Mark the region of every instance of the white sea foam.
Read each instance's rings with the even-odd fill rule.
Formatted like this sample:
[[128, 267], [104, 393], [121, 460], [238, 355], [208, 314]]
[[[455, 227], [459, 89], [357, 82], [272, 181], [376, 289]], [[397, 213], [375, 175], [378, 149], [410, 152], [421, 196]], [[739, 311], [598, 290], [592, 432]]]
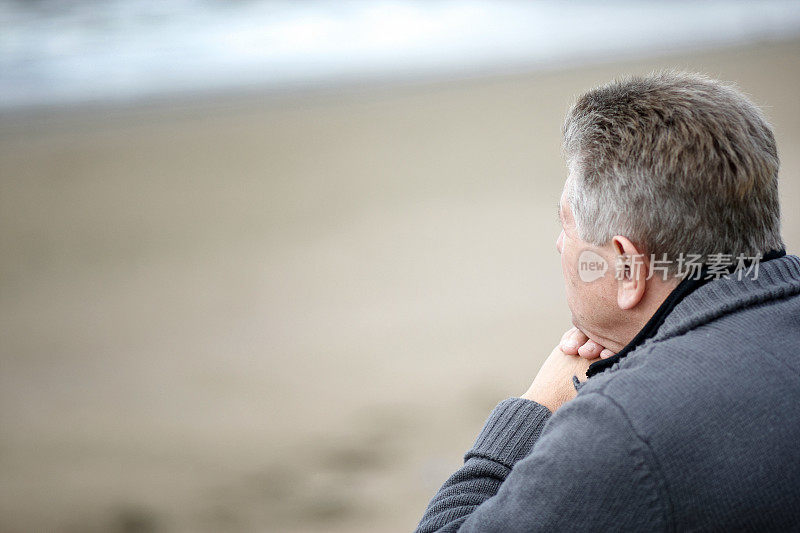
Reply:
[[154, 95], [253, 86], [277, 89], [327, 85], [356, 80], [405, 79], [455, 77], [485, 72], [545, 68], [687, 49], [786, 38], [800, 34], [800, 3], [791, 1], [739, 2], [551, 2], [471, 1], [449, 2], [417, 1], [346, 2], [327, 0], [247, 2], [189, 0], [111, 0], [74, 2], [0, 2], [0, 108], [36, 105], [135, 99]]

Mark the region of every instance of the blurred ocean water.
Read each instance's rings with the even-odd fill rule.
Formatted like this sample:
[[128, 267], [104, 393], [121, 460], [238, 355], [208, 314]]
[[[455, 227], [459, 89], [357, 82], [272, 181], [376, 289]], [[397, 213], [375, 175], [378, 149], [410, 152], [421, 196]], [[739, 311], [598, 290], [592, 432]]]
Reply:
[[0, 0], [0, 108], [102, 101], [132, 101], [157, 95], [248, 87], [298, 89], [371, 80], [446, 78], [541, 68], [765, 40], [779, 40], [800, 34], [800, 3], [791, 1], [627, 2], [404, 1], [347, 2], [328, 0], [291, 1], [151, 0], [18, 1]]

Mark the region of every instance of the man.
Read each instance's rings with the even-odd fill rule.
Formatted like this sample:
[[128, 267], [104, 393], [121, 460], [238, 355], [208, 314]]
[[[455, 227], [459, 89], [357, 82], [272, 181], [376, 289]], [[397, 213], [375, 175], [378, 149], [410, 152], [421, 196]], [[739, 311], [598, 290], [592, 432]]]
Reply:
[[581, 96], [566, 115], [564, 145], [569, 171], [558, 209], [563, 226], [557, 242], [573, 324], [521, 398], [503, 400], [492, 413], [460, 469], [447, 480], [428, 506], [417, 531], [567, 531], [800, 530], [800, 259], [782, 252], [777, 184], [779, 162], [773, 134], [761, 112], [735, 88], [698, 75], [666, 72], [608, 83]]

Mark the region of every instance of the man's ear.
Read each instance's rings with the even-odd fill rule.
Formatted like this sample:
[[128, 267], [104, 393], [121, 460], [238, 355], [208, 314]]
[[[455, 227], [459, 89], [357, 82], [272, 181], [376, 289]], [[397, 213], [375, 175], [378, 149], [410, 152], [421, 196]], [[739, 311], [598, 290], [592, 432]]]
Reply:
[[612, 244], [617, 254], [620, 258], [616, 275], [618, 286], [617, 302], [619, 307], [624, 310], [632, 309], [637, 306], [644, 296], [646, 288], [647, 268], [645, 257], [627, 237], [617, 235], [613, 237]]

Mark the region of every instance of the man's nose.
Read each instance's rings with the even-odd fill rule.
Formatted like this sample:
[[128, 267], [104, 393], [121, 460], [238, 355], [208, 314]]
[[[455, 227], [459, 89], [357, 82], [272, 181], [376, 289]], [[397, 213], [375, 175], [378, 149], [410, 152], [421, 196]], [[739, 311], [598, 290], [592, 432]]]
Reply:
[[556, 242], [556, 247], [559, 254], [563, 253], [562, 252], [562, 248], [564, 232], [562, 230], [559, 235]]

